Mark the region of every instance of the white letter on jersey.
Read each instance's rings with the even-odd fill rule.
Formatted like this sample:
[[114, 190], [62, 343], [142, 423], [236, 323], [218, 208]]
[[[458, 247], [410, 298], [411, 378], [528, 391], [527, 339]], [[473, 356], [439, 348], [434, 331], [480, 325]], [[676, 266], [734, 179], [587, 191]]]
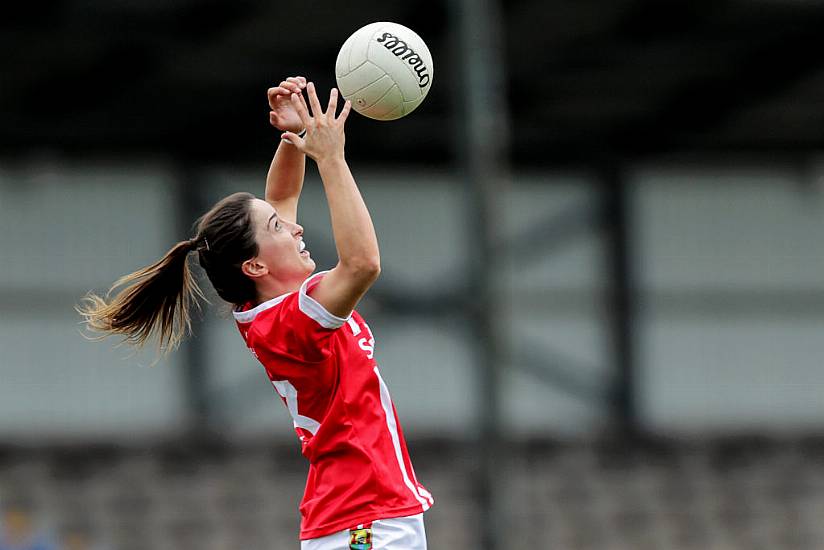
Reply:
[[367, 352], [367, 358], [372, 359], [374, 355], [374, 339], [361, 338], [358, 342], [360, 348]]
[[298, 397], [296, 388], [287, 380], [282, 381], [271, 381], [276, 390], [286, 402], [287, 407], [293, 419], [293, 423], [296, 428], [302, 428], [308, 431], [314, 436], [320, 426], [319, 422], [311, 418], [298, 414]]
[[369, 334], [369, 339], [365, 338], [360, 339], [358, 343], [360, 348], [367, 352], [367, 358], [372, 359], [374, 355], [375, 344], [375, 340], [371, 330], [369, 326], [364, 323], [365, 328]]
[[[369, 338], [362, 338], [358, 340], [358, 344], [361, 349], [367, 352], [367, 359], [373, 359], [375, 347], [375, 340], [370, 328], [366, 323], [363, 324], [369, 334]], [[359, 335], [361, 332], [361, 328], [354, 319], [350, 317], [348, 321], [350, 328], [355, 336]]]

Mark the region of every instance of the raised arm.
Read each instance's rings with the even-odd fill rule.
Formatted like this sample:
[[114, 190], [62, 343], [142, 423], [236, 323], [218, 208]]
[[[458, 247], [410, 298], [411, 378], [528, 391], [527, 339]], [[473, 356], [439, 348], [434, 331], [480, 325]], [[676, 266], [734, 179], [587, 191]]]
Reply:
[[[297, 207], [304, 180], [305, 166], [305, 155], [288, 141], [280, 140], [278, 147], [270, 166], [266, 181], [265, 200], [274, 206], [281, 217], [294, 223], [297, 221]], [[290, 98], [293, 93], [301, 93], [306, 85], [306, 78], [299, 76], [288, 78], [277, 86], [268, 89], [267, 94], [271, 110], [269, 114], [270, 124], [280, 130], [298, 133], [304, 129], [303, 123], [295, 110]]]
[[282, 137], [288, 140], [317, 163], [329, 206], [333, 232], [339, 258], [338, 263], [312, 291], [312, 297], [331, 313], [340, 317], [347, 317], [380, 274], [380, 259], [377, 239], [370, 215], [344, 157], [345, 132], [344, 124], [352, 106], [348, 100], [337, 118], [336, 113], [338, 92], [332, 89], [327, 110], [323, 112], [313, 84], [309, 83], [307, 89], [312, 112], [311, 116], [301, 94], [293, 94], [291, 99], [307, 131], [305, 138], [301, 139], [293, 132], [285, 132]]

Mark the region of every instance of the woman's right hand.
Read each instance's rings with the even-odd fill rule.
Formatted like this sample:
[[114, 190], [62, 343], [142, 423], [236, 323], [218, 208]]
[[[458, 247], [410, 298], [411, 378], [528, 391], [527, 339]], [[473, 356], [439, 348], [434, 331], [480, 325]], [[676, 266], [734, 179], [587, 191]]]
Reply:
[[302, 138], [292, 132], [284, 132], [281, 137], [290, 142], [302, 152], [319, 164], [327, 160], [344, 159], [345, 136], [344, 129], [345, 122], [351, 109], [351, 103], [347, 100], [342, 109], [340, 115], [336, 116], [338, 94], [338, 90], [334, 88], [330, 91], [330, 95], [326, 113], [322, 109], [314, 85], [311, 81], [307, 87], [311, 115], [302, 94], [296, 93], [291, 94], [291, 100], [306, 129], [306, 135]]
[[303, 128], [301, 120], [295, 111], [294, 107], [290, 99], [291, 95], [295, 93], [301, 93], [305, 87], [307, 82], [305, 77], [301, 76], [289, 77], [278, 85], [267, 90], [267, 95], [270, 108], [269, 119], [271, 125], [282, 131], [301, 132]]

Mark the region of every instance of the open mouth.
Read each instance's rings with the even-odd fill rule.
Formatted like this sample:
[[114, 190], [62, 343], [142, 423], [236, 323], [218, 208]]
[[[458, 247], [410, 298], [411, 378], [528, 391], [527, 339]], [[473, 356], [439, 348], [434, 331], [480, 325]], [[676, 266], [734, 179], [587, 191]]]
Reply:
[[308, 250], [306, 250], [306, 246], [304, 241], [301, 239], [299, 242], [299, 253], [301, 256], [308, 257], [310, 254]]

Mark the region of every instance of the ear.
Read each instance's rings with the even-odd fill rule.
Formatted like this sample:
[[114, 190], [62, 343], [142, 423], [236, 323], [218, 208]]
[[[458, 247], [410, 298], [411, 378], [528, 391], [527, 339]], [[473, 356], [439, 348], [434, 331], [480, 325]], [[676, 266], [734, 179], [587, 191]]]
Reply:
[[269, 273], [268, 268], [255, 257], [245, 261], [241, 266], [242, 272], [246, 275], [252, 278], [259, 278]]

